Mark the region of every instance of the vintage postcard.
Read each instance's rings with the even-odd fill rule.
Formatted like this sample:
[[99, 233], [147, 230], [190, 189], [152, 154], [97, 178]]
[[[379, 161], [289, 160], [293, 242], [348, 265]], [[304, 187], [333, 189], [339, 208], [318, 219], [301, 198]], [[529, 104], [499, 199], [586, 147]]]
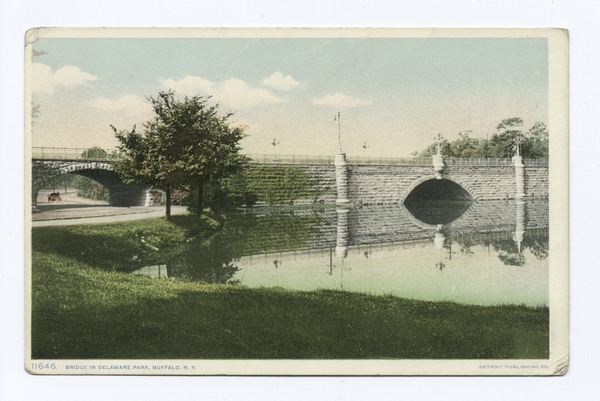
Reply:
[[35, 374], [102, 375], [562, 375], [568, 369], [568, 31], [557, 29], [104, 29], [39, 28], [28, 31], [25, 38], [26, 138], [26, 371]]

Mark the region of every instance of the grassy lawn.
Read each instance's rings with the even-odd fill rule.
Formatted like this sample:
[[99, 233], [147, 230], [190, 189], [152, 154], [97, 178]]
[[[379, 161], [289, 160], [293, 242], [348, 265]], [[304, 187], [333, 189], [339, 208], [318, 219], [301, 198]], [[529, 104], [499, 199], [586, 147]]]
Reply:
[[159, 219], [102, 225], [33, 228], [32, 289], [32, 358], [37, 359], [162, 359], [239, 358], [244, 359], [313, 358], [320, 359], [373, 358], [448, 359], [490, 358], [548, 358], [549, 313], [547, 308], [531, 308], [520, 306], [487, 307], [414, 301], [393, 297], [380, 297], [336, 291], [297, 292], [280, 289], [252, 289], [223, 284], [213, 284], [155, 279], [128, 274], [123, 262], [137, 255], [152, 254], [157, 249], [188, 241], [193, 237], [210, 237], [224, 221], [213, 215], [198, 223], [182, 215], [172, 223]]

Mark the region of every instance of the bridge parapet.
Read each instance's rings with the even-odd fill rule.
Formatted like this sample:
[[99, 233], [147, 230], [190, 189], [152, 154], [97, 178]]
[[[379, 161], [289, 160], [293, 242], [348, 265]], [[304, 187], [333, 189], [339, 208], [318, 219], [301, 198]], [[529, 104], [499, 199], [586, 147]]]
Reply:
[[[446, 166], [476, 166], [483, 167], [488, 166], [492, 167], [507, 166], [513, 166], [515, 162], [510, 158], [461, 158], [447, 157], [443, 159]], [[548, 166], [548, 159], [522, 159], [523, 164], [526, 166]]]
[[[478, 158], [455, 158], [438, 156], [437, 164], [432, 157], [394, 158], [343, 157], [341, 153], [336, 156], [284, 155], [248, 155], [251, 165], [248, 171], [259, 170], [257, 174], [250, 174], [249, 188], [257, 194], [260, 189], [266, 189], [258, 201], [267, 202], [277, 198], [274, 193], [285, 191], [289, 192], [279, 197], [287, 202], [326, 203], [394, 204], [403, 203], [411, 192], [418, 186], [429, 180], [449, 180], [461, 187], [473, 198], [482, 200], [548, 196], [548, 160], [523, 159], [519, 163], [510, 159]], [[33, 148], [33, 166], [53, 168], [40, 168], [40, 182], [56, 175], [72, 173], [87, 176], [100, 182], [112, 177], [106, 184], [112, 186], [115, 194], [118, 178], [114, 170], [115, 162], [120, 155], [113, 149], [105, 153], [81, 148]], [[290, 181], [292, 177], [304, 177], [301, 185]], [[440, 187], [440, 191], [448, 190]]]
[[68, 148], [46, 147], [32, 147], [32, 159], [45, 160], [53, 160], [76, 161], [82, 160], [97, 161], [113, 161], [119, 159], [120, 155], [117, 149], [103, 149], [106, 155], [103, 155], [97, 150], [89, 148]]
[[[89, 148], [32, 147], [32, 159], [53, 160], [80, 160], [113, 161], [121, 158], [118, 149], [104, 149], [106, 156], [101, 156]], [[251, 164], [269, 164], [276, 165], [280, 164], [305, 165], [333, 165], [335, 161], [335, 155], [304, 155], [248, 154]], [[396, 165], [419, 166], [432, 166], [432, 157], [378, 157], [356, 156], [347, 156], [346, 162], [351, 165]], [[449, 166], [513, 166], [513, 161], [509, 158], [464, 158], [444, 157], [444, 165]], [[528, 166], [548, 166], [548, 159], [523, 159], [523, 165]]]

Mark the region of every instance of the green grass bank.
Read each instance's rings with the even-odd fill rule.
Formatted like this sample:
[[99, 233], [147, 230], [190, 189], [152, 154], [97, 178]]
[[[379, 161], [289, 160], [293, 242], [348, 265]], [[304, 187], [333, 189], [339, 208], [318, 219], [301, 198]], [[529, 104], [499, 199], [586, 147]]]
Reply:
[[37, 359], [199, 359], [204, 358], [279, 359], [313, 358], [318, 359], [377, 359], [381, 358], [422, 359], [506, 359], [548, 359], [549, 312], [547, 308], [531, 308], [520, 306], [503, 306], [487, 307], [415, 301], [392, 297], [373, 296], [336, 291], [297, 292], [280, 289], [251, 289], [232, 285], [156, 279], [128, 274], [123, 261], [152, 256], [158, 249], [174, 247], [190, 241], [211, 241], [232, 221], [210, 214], [200, 223], [187, 216], [178, 216], [171, 224], [162, 219], [110, 224], [33, 228], [32, 281], [32, 358]]

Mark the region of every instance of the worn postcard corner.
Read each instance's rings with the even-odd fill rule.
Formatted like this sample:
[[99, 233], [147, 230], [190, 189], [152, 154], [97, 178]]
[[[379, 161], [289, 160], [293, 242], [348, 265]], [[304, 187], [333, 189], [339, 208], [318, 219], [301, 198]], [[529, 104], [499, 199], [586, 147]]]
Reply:
[[565, 375], [568, 365], [568, 31], [557, 29], [133, 29], [33, 28], [25, 35], [26, 141], [26, 371], [33, 374], [79, 375]]

